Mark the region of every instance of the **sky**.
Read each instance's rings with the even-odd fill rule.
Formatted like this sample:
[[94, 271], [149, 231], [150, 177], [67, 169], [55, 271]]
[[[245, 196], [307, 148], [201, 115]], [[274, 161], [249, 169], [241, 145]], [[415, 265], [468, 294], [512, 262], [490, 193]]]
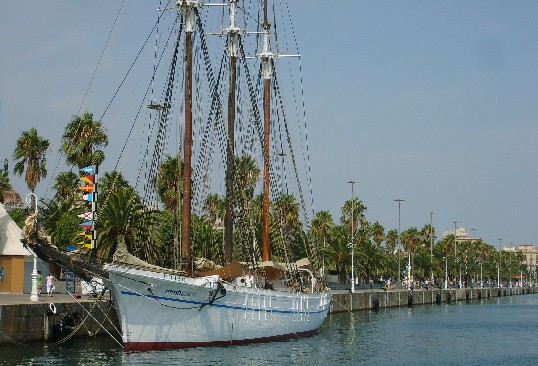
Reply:
[[[343, 202], [351, 198], [350, 180], [357, 181], [353, 192], [367, 207], [367, 218], [372, 222], [379, 221], [386, 229], [397, 228], [399, 216], [402, 231], [410, 227], [421, 228], [432, 220], [438, 234], [454, 228], [454, 223], [493, 245], [538, 244], [538, 165], [535, 160], [538, 155], [538, 1], [430, 1], [290, 0], [289, 5], [301, 54], [313, 182], [315, 211], [328, 210], [338, 223]], [[60, 135], [73, 115], [78, 114], [92, 75], [120, 7], [121, 1], [30, 1], [2, 2], [0, 6], [0, 161], [12, 156], [16, 141], [22, 131], [35, 127], [52, 144], [48, 163], [49, 174], [56, 169]], [[125, 60], [137, 49], [153, 25], [158, 2], [127, 0], [117, 26], [121, 30], [111, 36], [110, 45], [124, 51]], [[84, 108], [101, 108], [106, 99], [94, 92], [86, 96]], [[113, 73], [122, 61], [121, 56], [102, 59], [102, 69]], [[28, 190], [22, 179], [10, 174], [10, 180], [23, 198]], [[50, 176], [37, 189], [38, 196], [50, 196]], [[399, 215], [396, 198], [404, 199]], [[117, 132], [117, 126], [108, 126], [111, 133]], [[110, 82], [109, 91], [118, 86]]]

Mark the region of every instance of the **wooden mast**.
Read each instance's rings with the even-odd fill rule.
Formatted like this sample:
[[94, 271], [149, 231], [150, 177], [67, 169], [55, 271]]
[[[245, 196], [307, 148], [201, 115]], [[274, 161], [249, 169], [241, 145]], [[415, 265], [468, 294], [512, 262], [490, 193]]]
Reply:
[[226, 206], [225, 223], [224, 229], [225, 235], [225, 254], [226, 262], [229, 263], [233, 260], [233, 211], [232, 199], [233, 195], [234, 164], [235, 164], [234, 143], [235, 116], [236, 108], [236, 69], [238, 34], [240, 29], [235, 26], [236, 6], [236, 0], [230, 0], [230, 27], [225, 30], [228, 36], [228, 44], [227, 53], [230, 58], [229, 73], [228, 111], [228, 132], [227, 155], [226, 182], [226, 198], [225, 202]]
[[268, 20], [267, 5], [267, 0], [264, 0], [264, 21], [263, 26], [264, 30], [263, 45], [263, 52], [261, 56], [262, 62], [262, 75], [264, 79], [264, 134], [263, 157], [264, 164], [263, 183], [263, 196], [262, 229], [262, 260], [267, 262], [270, 258], [269, 231], [269, 192], [270, 184], [269, 180], [270, 158], [270, 87], [272, 68], [272, 59], [274, 55], [269, 52], [269, 32], [271, 24]]
[[182, 13], [185, 30], [185, 95], [184, 99], [185, 107], [185, 115], [184, 158], [183, 187], [184, 189], [182, 209], [183, 216], [182, 225], [182, 252], [181, 269], [187, 272], [191, 272], [192, 268], [191, 243], [191, 220], [192, 162], [191, 164], [192, 156], [192, 34], [194, 31], [194, 7], [201, 5], [198, 1], [188, 0], [181, 0]]

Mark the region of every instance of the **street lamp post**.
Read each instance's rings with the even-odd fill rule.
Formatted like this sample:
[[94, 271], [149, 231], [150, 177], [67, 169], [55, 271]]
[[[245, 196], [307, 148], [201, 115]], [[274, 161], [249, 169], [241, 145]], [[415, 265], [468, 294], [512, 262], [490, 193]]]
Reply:
[[[32, 281], [32, 288], [31, 292], [30, 301], [35, 301], [36, 303], [39, 299], [38, 297], [37, 280], [38, 276], [37, 269], [37, 260], [35, 255], [32, 251], [33, 257], [33, 270], [31, 275]], [[37, 203], [37, 196], [32, 192], [26, 195], [26, 203], [31, 205], [31, 204], [34, 200], [35, 205], [36, 221], [37, 219], [38, 208]], [[33, 196], [33, 201], [32, 199]]]
[[431, 251], [430, 256], [432, 260], [433, 258], [433, 213], [435, 212], [429, 212], [430, 214], [430, 253]]
[[443, 257], [443, 259], [445, 262], [445, 284], [444, 288], [447, 289], [448, 285], [448, 278], [447, 265], [448, 261], [447, 257]]
[[457, 240], [456, 242], [457, 230], [456, 226], [459, 222], [458, 221], [454, 221], [454, 229], [455, 227], [454, 234], [454, 243], [455, 249], [454, 247], [455, 253], [455, 259], [457, 262]]
[[401, 285], [401, 265], [400, 244], [400, 218], [401, 206], [401, 202], [404, 202], [405, 200], [398, 198], [393, 201], [398, 202], [398, 236], [397, 240], [398, 260], [398, 285]]
[[[458, 221], [454, 221], [454, 229], [455, 227], [454, 234], [454, 240], [455, 258], [455, 262], [458, 263], [457, 250], [457, 239], [456, 241], [457, 233], [457, 223], [459, 223]], [[461, 288], [461, 264], [460, 267], [460, 272], [458, 288]]]
[[483, 284], [482, 271], [482, 262], [480, 262], [480, 288], [483, 288]]
[[501, 284], [500, 281], [500, 268], [502, 256], [501, 258], [502, 240], [502, 238], [500, 238], [498, 239], [499, 243], [499, 260], [497, 268], [498, 270], [498, 275], [497, 282], [499, 288]]
[[434, 282], [433, 265], [433, 213], [435, 213], [430, 211], [430, 256], [431, 276], [431, 282], [433, 287], [435, 280]]
[[351, 210], [351, 244], [350, 242], [351, 250], [351, 277], [352, 283], [351, 288], [351, 292], [354, 293], [355, 278], [354, 275], [354, 184], [358, 182], [354, 181], [348, 181], [349, 184], [351, 184], [352, 193]]

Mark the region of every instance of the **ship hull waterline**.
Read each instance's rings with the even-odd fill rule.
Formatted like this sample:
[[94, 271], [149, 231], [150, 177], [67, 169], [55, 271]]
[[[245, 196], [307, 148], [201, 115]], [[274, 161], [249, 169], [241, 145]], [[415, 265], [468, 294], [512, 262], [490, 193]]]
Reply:
[[275, 291], [224, 283], [216, 276], [194, 278], [120, 265], [107, 265], [109, 276], [106, 284], [113, 294], [122, 330], [122, 338], [125, 351], [140, 351], [181, 348], [236, 345], [289, 340], [310, 336], [316, 333], [327, 316], [331, 301], [331, 294], [327, 292], [310, 294], [299, 292]]

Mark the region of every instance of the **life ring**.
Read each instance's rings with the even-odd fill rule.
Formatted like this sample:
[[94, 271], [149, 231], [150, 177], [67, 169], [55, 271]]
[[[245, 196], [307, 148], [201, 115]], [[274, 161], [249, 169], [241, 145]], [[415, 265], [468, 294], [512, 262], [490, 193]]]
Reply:
[[57, 310], [55, 304], [53, 303], [49, 303], [49, 309], [50, 313], [55, 314], [56, 314]]

